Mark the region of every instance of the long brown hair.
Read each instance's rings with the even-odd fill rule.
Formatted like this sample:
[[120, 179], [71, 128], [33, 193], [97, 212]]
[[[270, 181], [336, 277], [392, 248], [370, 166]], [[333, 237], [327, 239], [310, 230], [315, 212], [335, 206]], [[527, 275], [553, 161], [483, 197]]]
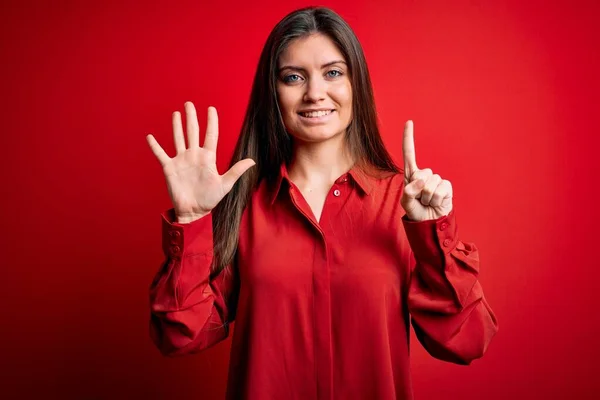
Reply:
[[238, 243], [240, 223], [243, 212], [254, 190], [262, 180], [272, 181], [279, 174], [281, 163], [290, 163], [292, 155], [292, 141], [284, 126], [278, 103], [276, 88], [279, 56], [293, 40], [316, 33], [325, 34], [337, 45], [349, 67], [353, 98], [352, 120], [346, 132], [346, 140], [350, 154], [359, 166], [371, 175], [373, 171], [397, 173], [398, 169], [384, 146], [380, 136], [370, 76], [362, 48], [352, 29], [340, 16], [330, 9], [322, 7], [309, 7], [294, 11], [282, 19], [274, 28], [267, 39], [259, 60], [244, 121], [230, 165], [246, 158], [252, 158], [257, 164], [245, 172], [231, 190], [213, 211], [214, 254], [213, 273], [218, 274], [235, 258]]

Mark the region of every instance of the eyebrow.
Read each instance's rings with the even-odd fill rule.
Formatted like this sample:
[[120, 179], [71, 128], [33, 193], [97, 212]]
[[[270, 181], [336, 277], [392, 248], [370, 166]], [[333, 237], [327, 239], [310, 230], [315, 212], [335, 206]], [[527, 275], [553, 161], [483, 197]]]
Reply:
[[[346, 61], [340, 60], [336, 60], [329, 62], [321, 66], [321, 70], [335, 64], [342, 64], [347, 65]], [[280, 68], [279, 67], [279, 71], [284, 71], [282, 70], [288, 69], [302, 71], [307, 71], [303, 68], [298, 66], [291, 65], [287, 65]]]

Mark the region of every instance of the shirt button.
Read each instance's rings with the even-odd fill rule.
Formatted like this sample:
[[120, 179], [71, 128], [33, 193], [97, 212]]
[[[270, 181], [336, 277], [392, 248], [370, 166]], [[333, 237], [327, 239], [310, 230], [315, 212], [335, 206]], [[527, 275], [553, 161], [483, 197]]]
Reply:
[[170, 233], [173, 238], [179, 238], [180, 236], [180, 232], [178, 231], [171, 231]]
[[338, 178], [335, 183], [340, 184], [346, 182], [348, 180], [347, 176], [343, 176], [339, 178]]
[[175, 255], [179, 254], [181, 249], [179, 248], [181, 247], [174, 245], [176, 246], [172, 246], [171, 249], [172, 253]]
[[444, 222], [444, 224], [443, 222], [440, 226], [440, 230], [445, 230], [447, 228], [448, 224]]
[[443, 241], [443, 245], [447, 247], [451, 244], [451, 240], [450, 239], [446, 239]]
[[339, 189], [335, 189], [333, 193], [335, 195], [333, 196], [339, 197], [341, 192], [340, 191]]

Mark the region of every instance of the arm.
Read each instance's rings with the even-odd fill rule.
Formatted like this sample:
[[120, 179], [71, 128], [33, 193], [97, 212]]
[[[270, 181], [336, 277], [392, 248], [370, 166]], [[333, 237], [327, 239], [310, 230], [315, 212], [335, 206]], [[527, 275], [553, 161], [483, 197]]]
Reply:
[[497, 320], [485, 298], [478, 278], [479, 268], [479, 254], [474, 244], [459, 241], [457, 235], [457, 227], [454, 210], [446, 216], [433, 220], [414, 222], [403, 216], [402, 220], [412, 251], [410, 255], [411, 276], [408, 293], [408, 305], [412, 318], [412, 323], [419, 341], [432, 356], [442, 360], [460, 364], [468, 364], [484, 354], [492, 338], [498, 330]]
[[162, 237], [163, 249], [166, 259], [150, 286], [150, 336], [163, 355], [175, 356], [198, 352], [219, 342], [228, 336], [229, 324], [234, 318], [237, 288], [234, 275], [229, 267], [215, 277], [210, 276], [213, 248], [212, 213], [187, 224], [176, 224], [173, 209], [162, 214]]

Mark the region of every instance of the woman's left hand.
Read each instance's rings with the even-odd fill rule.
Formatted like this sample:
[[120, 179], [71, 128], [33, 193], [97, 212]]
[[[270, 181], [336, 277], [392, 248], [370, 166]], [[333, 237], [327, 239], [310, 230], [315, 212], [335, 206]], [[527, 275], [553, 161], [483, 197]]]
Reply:
[[442, 179], [439, 174], [433, 174], [432, 170], [428, 168], [424, 169], [418, 169], [416, 162], [413, 128], [413, 122], [409, 120], [406, 123], [404, 131], [403, 140], [404, 174], [404, 190], [401, 200], [401, 204], [410, 220], [417, 221], [433, 220], [448, 215], [452, 209], [452, 199], [453, 193], [451, 183], [447, 180]]

